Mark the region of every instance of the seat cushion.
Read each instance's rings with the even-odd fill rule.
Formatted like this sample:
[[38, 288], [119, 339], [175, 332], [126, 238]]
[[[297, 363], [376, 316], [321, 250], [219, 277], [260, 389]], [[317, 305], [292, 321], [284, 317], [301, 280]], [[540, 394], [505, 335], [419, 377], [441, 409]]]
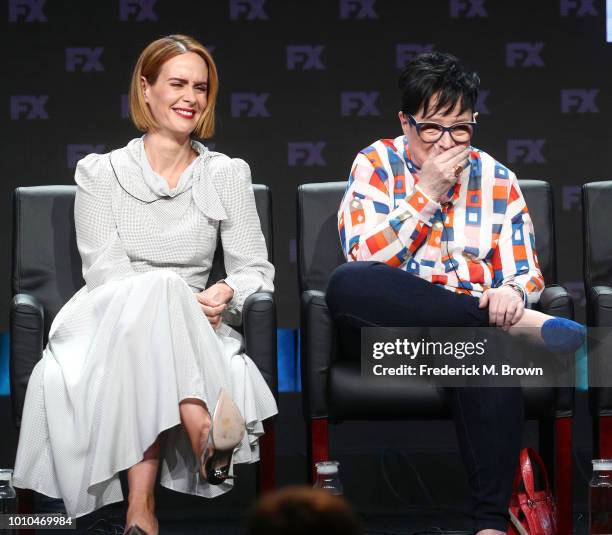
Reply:
[[[359, 363], [343, 361], [336, 363], [331, 367], [328, 388], [329, 418], [333, 420], [392, 420], [409, 419], [413, 420], [448, 419], [452, 417], [445, 399], [445, 389], [427, 384], [416, 386], [404, 384], [396, 379], [391, 380], [380, 377], [362, 377]], [[527, 419], [545, 419], [554, 417], [557, 393], [555, 388], [524, 388], [525, 411]]]

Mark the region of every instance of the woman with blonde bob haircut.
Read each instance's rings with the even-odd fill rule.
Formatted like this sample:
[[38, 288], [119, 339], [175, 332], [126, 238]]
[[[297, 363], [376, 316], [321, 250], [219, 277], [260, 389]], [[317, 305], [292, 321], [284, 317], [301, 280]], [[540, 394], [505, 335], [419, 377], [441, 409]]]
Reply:
[[[248, 164], [210, 150], [194, 139], [212, 136], [218, 81], [215, 63], [204, 47], [190, 36], [170, 35], [148, 44], [136, 63], [130, 89], [130, 112], [135, 126], [146, 134], [109, 153], [88, 155], [76, 165], [75, 225], [85, 284], [58, 313], [50, 329], [48, 344], [29, 379], [14, 475], [15, 485], [63, 499], [68, 514], [78, 517], [123, 498], [118, 473], [127, 468], [129, 489], [126, 533], [156, 535], [160, 530], [155, 515], [154, 484], [161, 463], [161, 484], [173, 490], [212, 498], [232, 489], [233, 463], [250, 463], [259, 460], [258, 438], [263, 434], [262, 421], [277, 413], [276, 401], [256, 366], [245, 353], [241, 335], [229, 326], [240, 324], [243, 301], [256, 291], [273, 291], [274, 267], [270, 264], [255, 205]], [[223, 247], [226, 278], [206, 288], [218, 239]]]
[[160, 39], [148, 45], [142, 53], [134, 69], [132, 76], [129, 95], [130, 109], [130, 116], [135, 126], [143, 133], [156, 128], [157, 124], [146, 103], [142, 82], [143, 76], [151, 85], [156, 82], [163, 64], [177, 55], [192, 52], [201, 57], [208, 67], [208, 103], [193, 131], [193, 136], [202, 139], [206, 139], [214, 136], [215, 118], [215, 108], [218, 89], [218, 77], [216, 67], [211, 55], [199, 42], [189, 36], [170, 36]]

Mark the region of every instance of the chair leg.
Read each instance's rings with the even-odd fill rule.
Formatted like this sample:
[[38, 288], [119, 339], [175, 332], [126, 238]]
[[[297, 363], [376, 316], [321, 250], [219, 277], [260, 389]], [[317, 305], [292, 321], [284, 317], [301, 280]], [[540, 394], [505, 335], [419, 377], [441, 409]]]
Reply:
[[545, 464], [548, 473], [551, 477], [551, 484], [555, 483], [554, 479], [555, 475], [554, 455], [555, 451], [555, 418], [547, 418], [545, 419], [539, 420], [538, 432], [539, 436], [539, 452]]
[[597, 424], [598, 432], [598, 450], [597, 457], [603, 459], [612, 458], [612, 416], [599, 416]]
[[[17, 493], [18, 505], [18, 513], [23, 514], [35, 514], [34, 499], [34, 494], [32, 490], [26, 489], [20, 489], [16, 489]], [[20, 535], [36, 535], [34, 530], [27, 529], [20, 531]]]
[[556, 431], [556, 463], [555, 476], [557, 501], [558, 521], [558, 535], [571, 535], [573, 531], [572, 486], [572, 417], [562, 417], [556, 419], [555, 423]]
[[310, 445], [310, 473], [311, 481], [316, 480], [316, 474], [315, 463], [322, 461], [327, 461], [329, 457], [328, 421], [326, 418], [310, 419], [310, 432], [311, 436]]
[[257, 480], [257, 494], [260, 495], [273, 491], [276, 487], [276, 467], [275, 463], [276, 459], [275, 450], [275, 422], [273, 417], [263, 422], [265, 434], [259, 439], [260, 455], [260, 462], [258, 463]]

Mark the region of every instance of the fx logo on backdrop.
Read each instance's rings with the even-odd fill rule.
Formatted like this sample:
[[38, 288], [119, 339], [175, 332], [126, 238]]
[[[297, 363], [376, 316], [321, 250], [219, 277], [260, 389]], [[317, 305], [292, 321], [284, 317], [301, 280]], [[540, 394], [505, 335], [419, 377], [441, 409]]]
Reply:
[[506, 44], [506, 67], [544, 67], [545, 65], [543, 60], [541, 57], [541, 53], [545, 43], [541, 42], [532, 43], [526, 42], [514, 42]]
[[379, 96], [380, 92], [341, 92], [341, 116], [357, 116], [361, 117], [368, 116], [380, 116], [380, 112], [376, 106], [376, 101]]
[[560, 12], [561, 16], [566, 17], [571, 15], [575, 12], [576, 16], [598, 16], [598, 11], [594, 4], [596, 0], [561, 0], [560, 5]]
[[411, 43], [407, 44], [396, 44], [396, 65], [398, 69], [402, 69], [409, 60], [422, 53], [432, 52], [433, 48], [433, 44], [424, 44]]
[[518, 162], [532, 164], [540, 164], [547, 163], [542, 153], [542, 149], [546, 141], [545, 139], [510, 139], [507, 143], [507, 158], [510, 163], [514, 163]]
[[475, 106], [475, 110], [480, 114], [486, 115], [491, 113], [487, 105], [487, 100], [490, 95], [490, 90], [486, 90], [480, 89], [477, 100]]
[[326, 162], [322, 154], [323, 149], [326, 145], [326, 142], [288, 142], [288, 164], [290, 167], [303, 166], [325, 166]]
[[65, 68], [67, 72], [73, 72], [77, 71], [84, 72], [98, 71], [99, 72], [104, 71], [104, 67], [100, 61], [100, 57], [104, 50], [103, 46], [94, 48], [66, 48], [65, 52], [66, 58]]
[[271, 93], [231, 93], [231, 117], [242, 117], [244, 116], [249, 118], [258, 117], [270, 117], [270, 114], [266, 107], [266, 102], [270, 94]]
[[41, 120], [50, 119], [45, 109], [45, 105], [48, 99], [47, 95], [34, 96], [30, 95], [20, 95], [18, 96], [11, 96], [10, 100], [11, 116], [11, 120], [17, 120], [21, 119], [32, 120]]
[[83, 158], [89, 154], [94, 153], [100, 154], [104, 153], [106, 146], [105, 144], [92, 145], [90, 144], [69, 144], [67, 147], [67, 158], [68, 168], [75, 168], [79, 160]]
[[563, 210], [581, 209], [581, 186], [576, 185], [572, 186], [562, 186], [562, 202]]
[[126, 22], [127, 21], [133, 21], [138, 22], [151, 21], [153, 22], [158, 21], [158, 17], [154, 9], [157, 0], [120, 0], [120, 21]]
[[269, 18], [264, 9], [265, 0], [230, 0], [230, 20], [238, 20], [243, 19], [248, 21], [261, 20], [268, 20]]
[[22, 18], [25, 23], [41, 22], [47, 22], [47, 18], [43, 11], [46, 1], [47, 0], [9, 0], [9, 22], [19, 22]]
[[325, 66], [322, 62], [321, 55], [325, 48], [324, 45], [291, 45], [286, 47], [287, 59], [287, 70], [316, 70], [325, 70]]
[[339, 8], [341, 20], [354, 19], [362, 20], [367, 19], [373, 20], [378, 19], [378, 15], [374, 8], [375, 0], [340, 0]]
[[600, 89], [563, 89], [561, 92], [561, 112], [565, 114], [574, 112], [579, 113], [598, 113], [599, 109], [595, 101]]
[[478, 17], [483, 18], [487, 18], [488, 14], [484, 6], [485, 0], [460, 0], [450, 0], [450, 16], [453, 18], [458, 18], [463, 16], [466, 18], [473, 18]]

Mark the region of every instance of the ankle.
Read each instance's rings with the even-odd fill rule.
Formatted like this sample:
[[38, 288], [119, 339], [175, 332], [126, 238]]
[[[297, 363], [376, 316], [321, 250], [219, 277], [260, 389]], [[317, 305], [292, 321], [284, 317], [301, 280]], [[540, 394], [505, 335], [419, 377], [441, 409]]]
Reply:
[[155, 498], [153, 494], [144, 494], [140, 493], [135, 495], [131, 494], [128, 497], [128, 509], [138, 510], [143, 509], [150, 511], [155, 511]]
[[211, 428], [211, 422], [209, 421], [203, 424], [200, 428], [200, 433], [197, 446], [198, 447], [197, 451], [200, 455], [205, 450], [208, 445]]

